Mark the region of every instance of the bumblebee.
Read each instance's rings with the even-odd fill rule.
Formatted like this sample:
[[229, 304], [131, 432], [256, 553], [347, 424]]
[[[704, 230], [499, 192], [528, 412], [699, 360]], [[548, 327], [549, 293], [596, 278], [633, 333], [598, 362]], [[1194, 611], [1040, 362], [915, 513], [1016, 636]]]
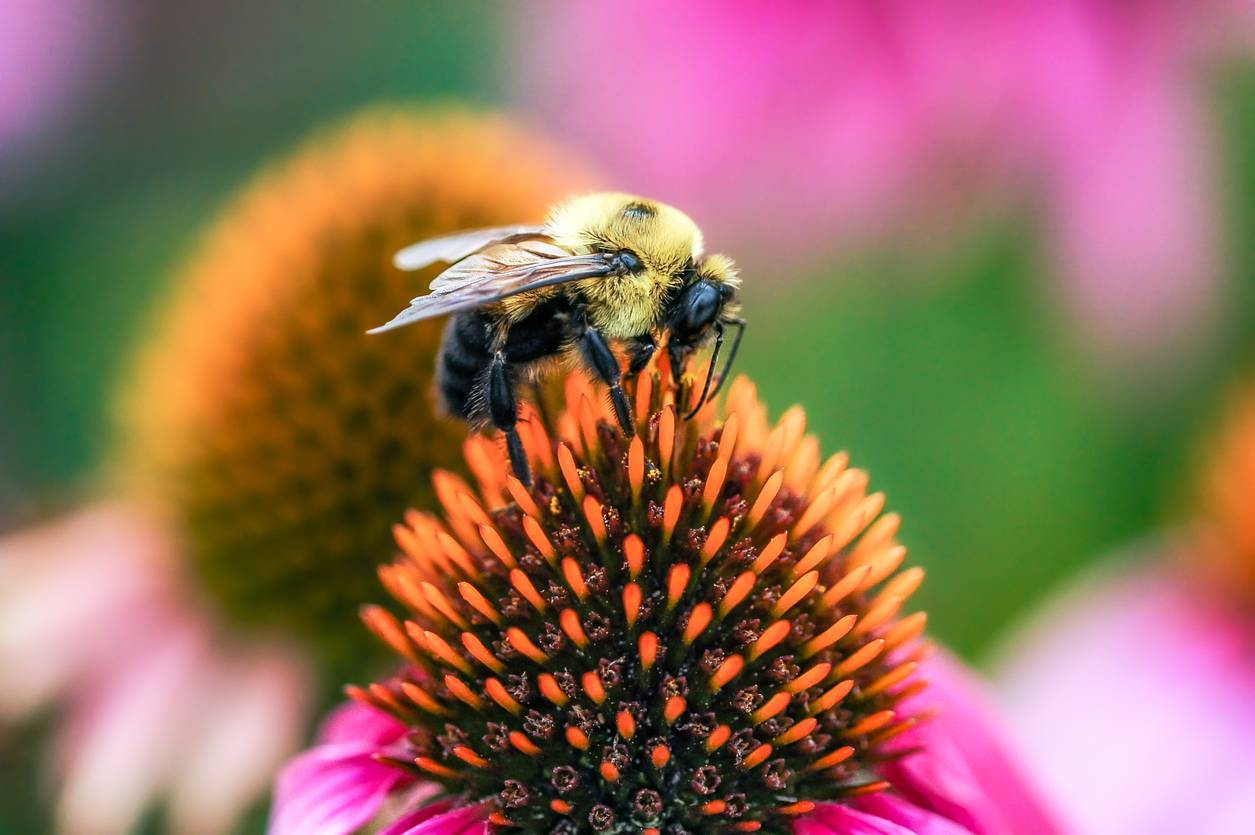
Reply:
[[[451, 265], [431, 282], [428, 294], [417, 298], [394, 319], [370, 333], [388, 331], [427, 318], [451, 314], [437, 362], [438, 391], [447, 411], [475, 426], [491, 425], [504, 433], [513, 471], [528, 486], [532, 477], [517, 429], [519, 379], [525, 373], [539, 370], [544, 361], [564, 357], [585, 368], [607, 386], [617, 419], [625, 435], [634, 435], [634, 424], [623, 381], [640, 373], [664, 340], [675, 376], [697, 349], [714, 342], [700, 397], [688, 418], [716, 395], [736, 355], [745, 326], [737, 300], [739, 281], [733, 261], [722, 255], [704, 253], [702, 233], [686, 214], [668, 205], [621, 193], [598, 193], [571, 198], [551, 208], [544, 224], [479, 229], [419, 242], [395, 254], [397, 268], [416, 271], [438, 262]], [[715, 374], [726, 328], [737, 328], [722, 373]], [[626, 376], [611, 345], [620, 346], [627, 354]]]

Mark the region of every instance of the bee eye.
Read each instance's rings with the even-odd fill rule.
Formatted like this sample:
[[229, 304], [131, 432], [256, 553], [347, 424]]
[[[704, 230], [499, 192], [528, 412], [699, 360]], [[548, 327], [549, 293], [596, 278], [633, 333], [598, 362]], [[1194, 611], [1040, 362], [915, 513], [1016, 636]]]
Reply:
[[619, 250], [613, 257], [614, 264], [620, 271], [631, 273], [638, 272], [643, 269], [643, 264], [637, 255], [633, 252], [629, 250]]
[[703, 280], [689, 286], [681, 299], [680, 320], [680, 329], [686, 334], [696, 334], [704, 330], [718, 315], [722, 302], [722, 295], [716, 286], [707, 281]]

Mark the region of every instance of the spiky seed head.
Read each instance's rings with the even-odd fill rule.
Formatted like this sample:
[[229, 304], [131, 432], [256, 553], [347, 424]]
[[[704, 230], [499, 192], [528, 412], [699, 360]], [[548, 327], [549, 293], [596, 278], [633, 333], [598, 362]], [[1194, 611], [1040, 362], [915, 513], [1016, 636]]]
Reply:
[[531, 832], [784, 832], [819, 801], [840, 801], [886, 787], [878, 769], [897, 753], [884, 743], [920, 720], [897, 706], [924, 685], [914, 678], [925, 617], [899, 613], [923, 577], [919, 568], [899, 571], [906, 552], [895, 540], [898, 517], [882, 514], [883, 495], [866, 491], [869, 479], [840, 453], [823, 462], [800, 409], [790, 409], [773, 429], [747, 380], [733, 383], [723, 417], [709, 404], [689, 423], [676, 418], [693, 396], [690, 378], [676, 392], [665, 369], [641, 377], [634, 392], [638, 436], [625, 440], [600, 396], [580, 377], [569, 378], [565, 408], [550, 422], [532, 413], [519, 425], [537, 480], [528, 490], [511, 475], [498, 446], [481, 438], [468, 441], [467, 454], [477, 486], [446, 472], [436, 479], [442, 514], [410, 513], [395, 532], [402, 556], [379, 572], [386, 588], [407, 612], [401, 620], [380, 606], [362, 610], [367, 624], [408, 663], [400, 676], [348, 692], [409, 725], [404, 755], [389, 752], [387, 761], [475, 800], [490, 800], [493, 826]]
[[434, 416], [430, 392], [442, 322], [428, 322], [384, 337], [365, 335], [424, 289], [439, 267], [416, 274], [394, 270], [392, 253], [413, 241], [463, 229], [540, 219], [552, 200], [591, 179], [558, 149], [498, 116], [388, 108], [367, 113], [322, 136], [263, 174], [229, 205], [179, 276], [124, 392], [118, 470], [137, 493], [169, 513], [207, 594], [238, 625], [271, 627], [303, 640], [351, 674], [374, 644], [325, 626], [347, 616], [373, 592], [372, 569], [390, 550], [389, 528], [406, 507], [431, 507], [430, 473], [439, 466], [459, 471], [464, 427]]

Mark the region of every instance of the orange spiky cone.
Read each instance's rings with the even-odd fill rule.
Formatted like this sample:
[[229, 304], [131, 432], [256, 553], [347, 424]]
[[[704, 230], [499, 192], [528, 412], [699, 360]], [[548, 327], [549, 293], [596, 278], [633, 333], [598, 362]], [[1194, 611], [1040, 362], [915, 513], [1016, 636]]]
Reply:
[[897, 707], [924, 685], [915, 679], [924, 614], [898, 614], [924, 576], [918, 567], [899, 572], [906, 550], [895, 541], [899, 517], [882, 513], [884, 494], [867, 494], [868, 477], [841, 453], [823, 462], [798, 407], [771, 428], [749, 381], [735, 381], [722, 416], [712, 403], [686, 423], [676, 405], [692, 400], [690, 378], [676, 391], [665, 368], [642, 376], [634, 391], [637, 437], [624, 439], [602, 399], [581, 376], [568, 379], [565, 410], [551, 423], [532, 413], [519, 425], [537, 481], [529, 490], [512, 476], [499, 446], [478, 437], [467, 441], [466, 456], [478, 487], [447, 471], [434, 480], [442, 513], [410, 512], [394, 531], [403, 555], [379, 572], [386, 589], [408, 611], [401, 620], [382, 607], [366, 607], [363, 619], [409, 665], [400, 676], [349, 693], [409, 726], [402, 746], [384, 760], [475, 801], [490, 801], [492, 825], [531, 831], [782, 832], [820, 801], [849, 798], [887, 788], [876, 767], [901, 754], [885, 743], [921, 720]]

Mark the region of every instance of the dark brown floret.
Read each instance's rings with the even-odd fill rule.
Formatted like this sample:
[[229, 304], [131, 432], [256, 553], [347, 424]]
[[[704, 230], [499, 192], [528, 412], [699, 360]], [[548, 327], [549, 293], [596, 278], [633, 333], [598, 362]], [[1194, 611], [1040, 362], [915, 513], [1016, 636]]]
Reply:
[[603, 804], [597, 804], [590, 811], [588, 817], [589, 822], [595, 831], [604, 831], [610, 828], [614, 824], [615, 818], [614, 812], [607, 806]]

